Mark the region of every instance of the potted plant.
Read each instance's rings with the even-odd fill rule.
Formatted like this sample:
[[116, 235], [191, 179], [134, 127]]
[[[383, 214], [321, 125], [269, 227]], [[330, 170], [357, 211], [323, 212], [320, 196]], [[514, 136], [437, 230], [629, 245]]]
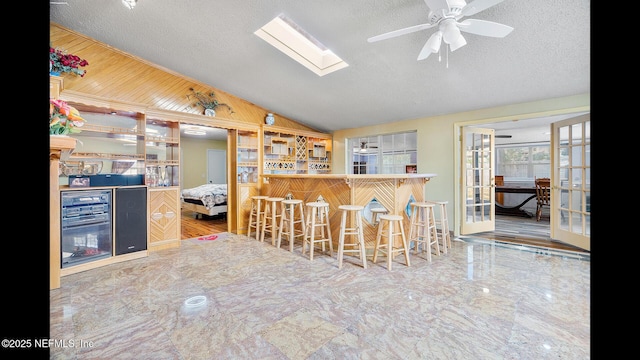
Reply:
[[71, 73], [82, 77], [86, 74], [86, 70], [79, 69], [90, 64], [85, 60], [76, 55], [67, 54], [61, 50], [54, 48], [50, 46], [50, 75], [59, 75], [62, 73]]
[[193, 88], [189, 88], [191, 94], [187, 95], [187, 98], [191, 100], [192, 98], [196, 100], [191, 106], [200, 106], [204, 108], [204, 114], [210, 116], [215, 116], [215, 110], [217, 107], [224, 106], [228, 108], [231, 114], [233, 110], [229, 105], [225, 103], [220, 103], [215, 97], [215, 93], [212, 91], [205, 93], [197, 91]]
[[85, 121], [80, 115], [79, 111], [75, 107], [68, 105], [65, 101], [54, 99], [50, 99], [50, 135], [67, 135], [73, 133], [78, 133], [82, 130], [78, 129], [84, 125]]

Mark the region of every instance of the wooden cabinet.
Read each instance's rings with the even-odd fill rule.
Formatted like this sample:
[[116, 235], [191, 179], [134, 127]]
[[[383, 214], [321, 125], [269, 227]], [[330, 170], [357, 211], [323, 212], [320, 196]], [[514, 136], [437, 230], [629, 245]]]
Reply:
[[308, 137], [308, 144], [308, 174], [316, 174], [331, 173], [331, 141], [330, 139], [314, 137]]
[[331, 173], [331, 144], [332, 140], [330, 135], [326, 134], [273, 127], [269, 127], [269, 129], [263, 131], [264, 140], [263, 159], [263, 174], [308, 174]]
[[148, 225], [150, 229], [148, 239], [148, 250], [155, 250], [180, 245], [180, 196], [179, 192], [180, 174], [180, 144], [179, 121], [173, 112], [153, 111], [134, 104], [123, 103], [87, 96], [72, 94], [65, 101], [77, 108], [86, 122], [79, 133], [70, 135], [79, 142], [74, 153], [60, 165], [60, 185], [68, 185], [68, 176], [104, 174], [135, 175], [139, 185], [148, 185]]
[[235, 195], [236, 202], [233, 207], [232, 223], [236, 225], [234, 231], [239, 234], [246, 234], [248, 226], [248, 219], [251, 203], [251, 197], [255, 195], [259, 195], [260, 189], [260, 141], [258, 128], [255, 130], [237, 130], [235, 133], [235, 148], [237, 151], [237, 157], [231, 164], [235, 164], [236, 174], [236, 182], [235, 186], [229, 188], [228, 198], [232, 199], [231, 195]]
[[149, 188], [149, 251], [158, 250], [180, 246], [181, 234], [180, 207], [179, 198], [179, 188], [175, 187], [169, 187], [167, 188], [159, 187]]
[[240, 184], [257, 183], [259, 179], [259, 144], [257, 131], [237, 130], [237, 153], [236, 172], [237, 182]]
[[147, 111], [145, 126], [145, 181], [149, 188], [149, 251], [153, 251], [180, 246], [181, 235], [180, 180], [180, 124], [173, 113]]

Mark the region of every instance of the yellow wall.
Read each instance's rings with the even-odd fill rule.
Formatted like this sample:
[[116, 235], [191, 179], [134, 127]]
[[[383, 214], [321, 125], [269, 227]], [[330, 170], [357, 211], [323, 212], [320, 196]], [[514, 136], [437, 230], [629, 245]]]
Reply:
[[422, 118], [411, 120], [392, 122], [386, 124], [350, 129], [338, 130], [333, 133], [333, 172], [343, 174], [350, 159], [346, 159], [346, 152], [345, 143], [347, 138], [362, 137], [383, 134], [388, 134], [416, 130], [418, 151], [417, 165], [419, 173], [437, 173], [436, 177], [430, 180], [425, 186], [425, 193], [428, 199], [449, 200], [449, 206], [447, 207], [450, 225], [455, 234], [458, 235], [460, 219], [455, 217], [455, 200], [459, 191], [460, 145], [459, 131], [461, 126], [474, 124], [491, 123], [516, 119], [523, 119], [579, 112], [590, 111], [590, 94], [579, 95], [511, 105], [453, 114]]
[[207, 150], [212, 149], [227, 150], [227, 141], [205, 140], [182, 137], [180, 141], [181, 153], [182, 160], [181, 163], [182, 176], [181, 189], [192, 188], [201, 185], [206, 184], [207, 176]]

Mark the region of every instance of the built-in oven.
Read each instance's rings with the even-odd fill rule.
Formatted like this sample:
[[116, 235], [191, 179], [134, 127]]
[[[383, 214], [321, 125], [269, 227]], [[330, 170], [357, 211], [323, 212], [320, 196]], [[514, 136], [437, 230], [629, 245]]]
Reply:
[[61, 267], [64, 268], [112, 256], [112, 190], [74, 190], [61, 192]]

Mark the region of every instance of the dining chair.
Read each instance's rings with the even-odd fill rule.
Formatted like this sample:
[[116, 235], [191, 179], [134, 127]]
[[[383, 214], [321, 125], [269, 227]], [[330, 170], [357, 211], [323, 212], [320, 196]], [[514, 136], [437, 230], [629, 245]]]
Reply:
[[[504, 176], [502, 175], [495, 175], [495, 185], [498, 186], [504, 186]], [[504, 194], [502, 193], [498, 193], [496, 192], [495, 196], [495, 200], [498, 204], [503, 205], [504, 205]]]
[[535, 178], [536, 196], [537, 203], [536, 214], [536, 220], [540, 221], [543, 206], [550, 206], [550, 178]]

